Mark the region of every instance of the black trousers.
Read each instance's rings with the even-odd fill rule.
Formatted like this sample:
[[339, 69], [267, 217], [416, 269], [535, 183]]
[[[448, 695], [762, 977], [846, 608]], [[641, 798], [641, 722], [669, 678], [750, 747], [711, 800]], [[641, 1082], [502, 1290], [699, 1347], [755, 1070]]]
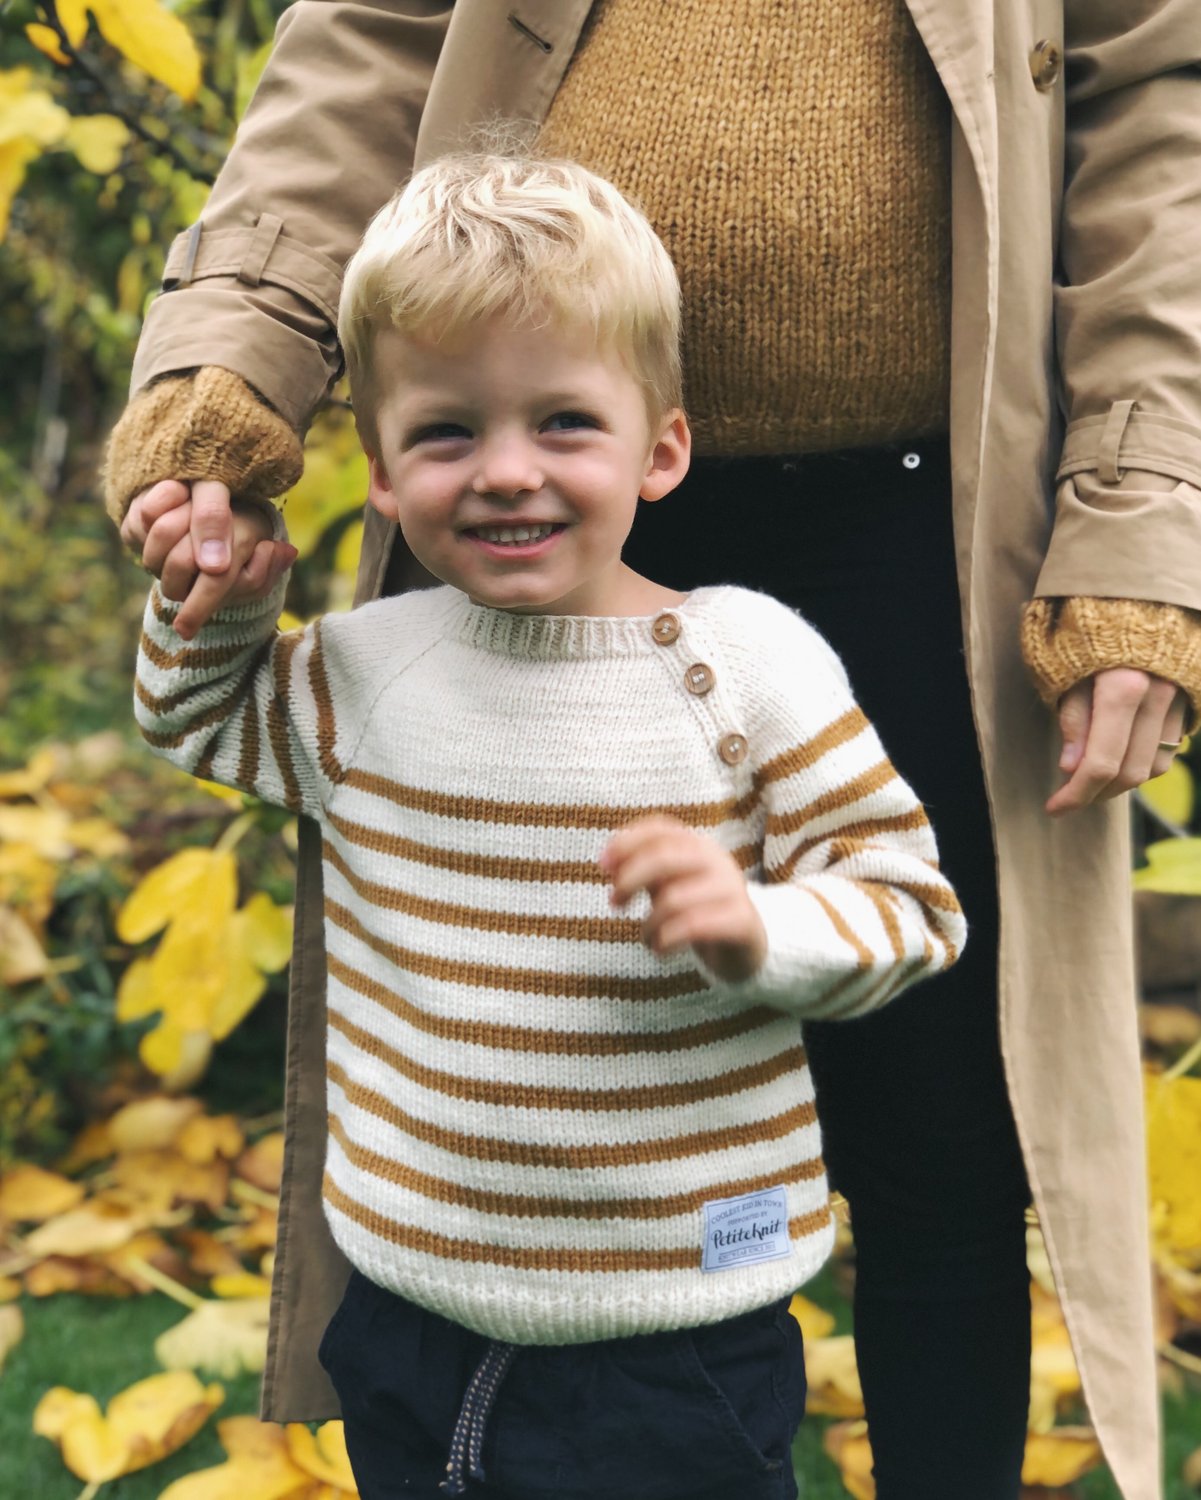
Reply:
[[945, 870], [966, 909], [970, 940], [958, 965], [865, 1019], [805, 1027], [831, 1180], [850, 1202], [856, 1249], [855, 1328], [880, 1500], [1012, 1500], [1017, 1495], [1027, 1412], [1030, 1331], [1023, 1212], [1030, 1198], [1003, 1077], [998, 1038], [996, 976], [998, 920], [992, 838], [966, 679], [951, 529], [950, 476], [946, 442], [940, 439], [889, 449], [789, 458], [698, 460], [680, 489], [653, 505], [642, 503], [623, 557], [636, 571], [674, 589], [733, 582], [765, 591], [796, 608], [826, 636], [845, 662], [853, 689], [891, 758], [928, 808]]

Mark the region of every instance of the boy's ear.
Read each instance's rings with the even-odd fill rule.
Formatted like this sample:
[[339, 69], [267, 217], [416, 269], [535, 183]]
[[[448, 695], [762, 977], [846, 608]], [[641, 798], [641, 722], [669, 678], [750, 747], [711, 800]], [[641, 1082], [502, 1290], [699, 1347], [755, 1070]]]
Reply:
[[691, 451], [691, 435], [685, 414], [681, 409], [675, 408], [664, 415], [660, 422], [658, 435], [651, 452], [648, 468], [639, 493], [642, 500], [653, 501], [662, 498], [679, 485], [688, 471]]
[[367, 452], [369, 468], [369, 484], [368, 499], [372, 506], [390, 520], [398, 520], [398, 509], [394, 490], [385, 468], [377, 458]]

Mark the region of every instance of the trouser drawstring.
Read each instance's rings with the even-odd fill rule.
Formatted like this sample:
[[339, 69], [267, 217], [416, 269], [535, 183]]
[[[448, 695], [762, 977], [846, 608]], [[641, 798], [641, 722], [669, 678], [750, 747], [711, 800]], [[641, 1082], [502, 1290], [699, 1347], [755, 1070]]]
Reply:
[[465, 1494], [468, 1478], [483, 1482], [482, 1450], [487, 1422], [499, 1389], [516, 1353], [514, 1345], [492, 1341], [467, 1386], [450, 1445], [446, 1479], [440, 1482], [439, 1488], [450, 1498]]

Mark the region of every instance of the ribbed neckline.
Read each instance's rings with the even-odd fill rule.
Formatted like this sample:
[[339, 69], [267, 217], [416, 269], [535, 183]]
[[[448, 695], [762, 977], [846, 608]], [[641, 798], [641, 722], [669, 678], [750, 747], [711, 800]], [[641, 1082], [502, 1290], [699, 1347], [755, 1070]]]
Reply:
[[[501, 655], [543, 660], [593, 659], [648, 654], [664, 649], [652, 636], [651, 625], [663, 611], [637, 616], [603, 616], [524, 614], [473, 603], [466, 595], [454, 589], [447, 634], [466, 645]], [[682, 604], [667, 607], [685, 622], [697, 616], [707, 600], [720, 591], [720, 585], [693, 589]]]

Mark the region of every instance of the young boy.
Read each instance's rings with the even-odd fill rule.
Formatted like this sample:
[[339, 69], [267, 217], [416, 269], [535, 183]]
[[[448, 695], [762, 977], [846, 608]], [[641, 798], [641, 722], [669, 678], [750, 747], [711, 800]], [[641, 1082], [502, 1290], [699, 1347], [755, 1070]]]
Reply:
[[[136, 716], [149, 742], [179, 765], [316, 818], [323, 832], [328, 1004], [327, 1221], [355, 1271], [320, 1351], [342, 1403], [348, 1447], [364, 1500], [401, 1494], [771, 1500], [795, 1496], [789, 1448], [805, 1399], [802, 1347], [787, 1299], [827, 1258], [834, 1233], [799, 1018], [859, 1016], [957, 957], [965, 928], [921, 806], [887, 761], [828, 646], [784, 605], [736, 586], [669, 591], [625, 567], [620, 555], [638, 500], [660, 500], [687, 472], [690, 434], [680, 404], [677, 278], [650, 226], [610, 185], [571, 163], [449, 158], [420, 173], [376, 218], [347, 269], [339, 323], [371, 474], [370, 497], [442, 585], [275, 634], [289, 549], [279, 514], [244, 507], [236, 524], [234, 600], [181, 646], [177, 603], [152, 590], [138, 668]], [[144, 560], [159, 568], [187, 515], [183, 506], [152, 528]]]

